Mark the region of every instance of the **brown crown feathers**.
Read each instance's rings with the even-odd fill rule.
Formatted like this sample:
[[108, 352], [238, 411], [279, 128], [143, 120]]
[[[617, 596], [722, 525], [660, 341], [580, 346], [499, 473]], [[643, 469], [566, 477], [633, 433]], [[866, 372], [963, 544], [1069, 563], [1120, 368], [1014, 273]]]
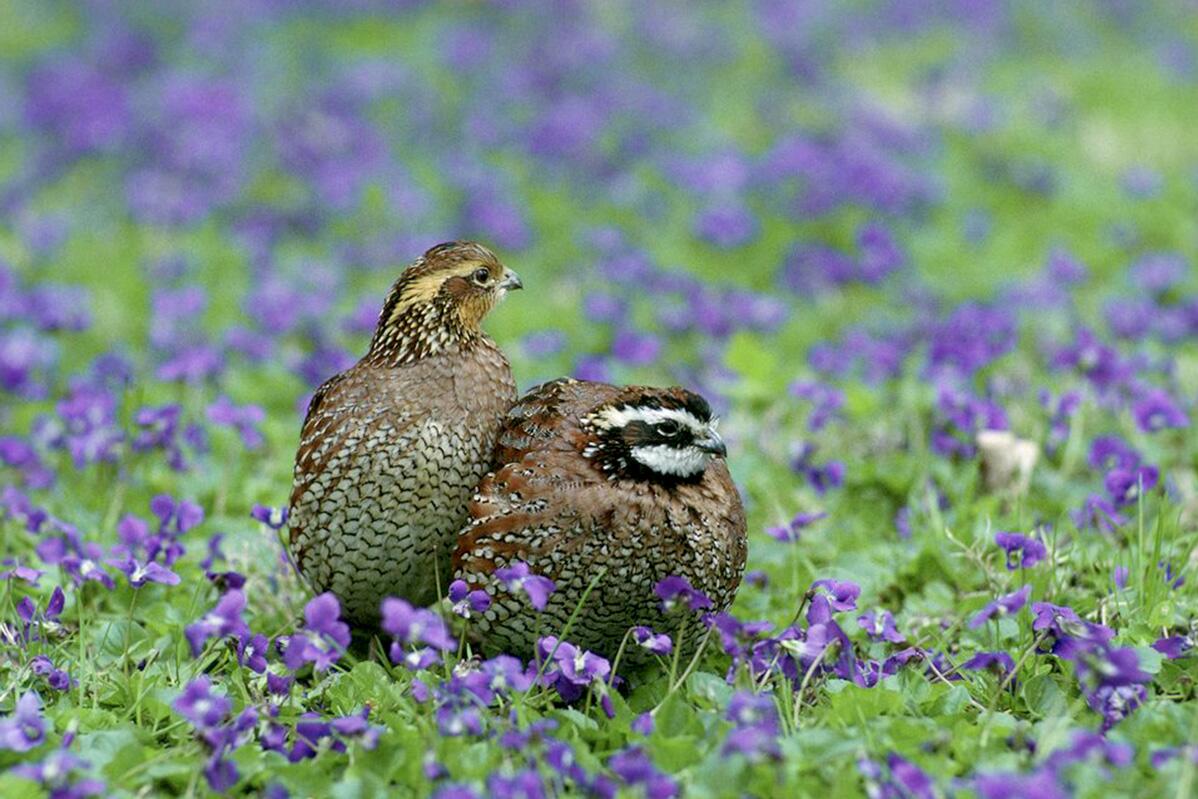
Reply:
[[467, 343], [481, 335], [480, 323], [509, 290], [521, 289], [523, 285], [518, 275], [504, 266], [488, 248], [474, 242], [448, 242], [433, 247], [401, 274], [392, 287], [385, 301], [366, 357], [376, 363], [393, 365], [424, 357], [450, 344]]

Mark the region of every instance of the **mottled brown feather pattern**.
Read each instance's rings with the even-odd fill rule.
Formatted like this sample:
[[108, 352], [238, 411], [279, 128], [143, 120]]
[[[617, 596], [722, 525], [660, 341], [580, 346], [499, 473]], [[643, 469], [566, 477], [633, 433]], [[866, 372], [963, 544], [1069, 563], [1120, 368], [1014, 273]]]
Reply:
[[[493, 605], [475, 621], [484, 649], [529, 656], [539, 636], [560, 633], [595, 574], [607, 569], [577, 617], [569, 639], [582, 646], [612, 657], [630, 626], [647, 625], [675, 636], [680, 620], [661, 615], [653, 586], [668, 575], [681, 575], [710, 596], [717, 610], [727, 608], [736, 593], [746, 560], [745, 518], [742, 503], [724, 461], [714, 459], [697, 481], [678, 482], [611, 478], [582, 454], [593, 439], [582, 420], [601, 406], [638, 401], [647, 396], [678, 397], [681, 389], [622, 387], [563, 379], [533, 389], [509, 411], [496, 446], [497, 471], [485, 477], [470, 508], [471, 521], [461, 536], [454, 557], [455, 576], [491, 593]], [[558, 586], [543, 614], [534, 613], [525, 597], [510, 594], [499, 586], [493, 572], [518, 560], [526, 561], [533, 571], [553, 579]], [[694, 615], [687, 620], [685, 635], [693, 640], [700, 623]]]
[[[457, 242], [433, 248], [401, 275], [386, 299], [369, 352], [355, 366], [323, 383], [311, 400], [298, 447], [291, 500], [290, 541], [295, 565], [316, 592], [331, 591], [339, 597], [344, 617], [361, 625], [376, 622], [382, 597], [393, 594], [423, 605], [433, 602], [448, 584], [450, 559], [456, 534], [467, 519], [467, 505], [478, 482], [488, 469], [500, 421], [516, 395], [507, 359], [477, 325], [502, 296], [504, 277], [516, 288], [519, 282], [481, 245]], [[483, 266], [494, 272], [488, 285], [469, 284], [471, 272]]]

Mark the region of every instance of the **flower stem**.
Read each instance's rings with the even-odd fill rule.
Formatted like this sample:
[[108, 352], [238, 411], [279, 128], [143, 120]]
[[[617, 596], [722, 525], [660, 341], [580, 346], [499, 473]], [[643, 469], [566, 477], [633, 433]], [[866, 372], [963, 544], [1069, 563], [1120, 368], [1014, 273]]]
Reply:
[[560, 636], [555, 642], [553, 647], [546, 657], [539, 665], [533, 684], [539, 684], [545, 669], [554, 656], [560, 643], [566, 639], [584, 604], [592, 591], [606, 572], [606, 567], [602, 567], [592, 579], [567, 620]]

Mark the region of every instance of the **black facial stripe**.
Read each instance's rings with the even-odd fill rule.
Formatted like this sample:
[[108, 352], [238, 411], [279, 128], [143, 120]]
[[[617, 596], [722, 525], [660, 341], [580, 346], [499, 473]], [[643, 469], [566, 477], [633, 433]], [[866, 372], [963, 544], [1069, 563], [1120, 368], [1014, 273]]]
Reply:
[[683, 448], [675, 442], [664, 442], [649, 440], [629, 441], [626, 435], [635, 433], [627, 429], [638, 423], [632, 423], [617, 431], [610, 431], [589, 447], [586, 457], [591, 460], [607, 479], [632, 480], [657, 484], [669, 487], [687, 483], [697, 482], [703, 478], [703, 470], [689, 475], [677, 475], [661, 473], [638, 461], [633, 455], [633, 450], [639, 447], [654, 446], [665, 443], [673, 447]]
[[634, 420], [614, 431], [628, 448], [652, 441], [655, 437], [655, 432], [652, 426], [640, 420]]
[[606, 431], [608, 436], [619, 438], [623, 444], [629, 447], [641, 445], [667, 445], [681, 449], [693, 443], [696, 435], [690, 424], [671, 419], [660, 422], [652, 423], [639, 419], [634, 419], [620, 427]]
[[694, 440], [694, 434], [688, 426], [675, 423], [671, 424], [659, 425], [652, 427], [652, 443], [665, 444], [680, 448], [690, 445]]

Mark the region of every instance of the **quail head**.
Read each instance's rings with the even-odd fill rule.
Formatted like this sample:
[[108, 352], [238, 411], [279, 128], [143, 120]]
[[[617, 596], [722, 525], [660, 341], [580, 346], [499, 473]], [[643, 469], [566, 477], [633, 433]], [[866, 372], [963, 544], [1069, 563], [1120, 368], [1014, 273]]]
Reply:
[[517, 274], [503, 266], [489, 249], [472, 242], [450, 242], [433, 247], [403, 271], [387, 296], [368, 352], [357, 364], [321, 384], [310, 401], [295, 462], [290, 521], [290, 550], [298, 570], [316, 592], [331, 591], [340, 599], [343, 617], [362, 626], [376, 622], [384, 596], [395, 595], [417, 604], [432, 604], [447, 585], [454, 540], [467, 519], [467, 506], [480, 478], [487, 472], [501, 419], [517, 397], [507, 358], [480, 329], [481, 321], [509, 290], [523, 287]]
[[[693, 643], [702, 627], [698, 614], [684, 612], [681, 619], [664, 613], [654, 587], [668, 576], [681, 577], [710, 598], [714, 611], [728, 608], [740, 583], [746, 559], [746, 525], [742, 502], [724, 461], [725, 450], [709, 405], [701, 396], [681, 388], [620, 387], [594, 382], [559, 380], [533, 389], [508, 412], [496, 449], [497, 470], [482, 480], [454, 556], [455, 577], [492, 595], [491, 607], [474, 618], [474, 632], [484, 650], [530, 656], [540, 635], [561, 635], [569, 617], [579, 608], [566, 638], [579, 646], [613, 658], [630, 627], [646, 626]], [[495, 571], [526, 562], [531, 572], [553, 579], [556, 589], [540, 614], [521, 597], [502, 588]]]

